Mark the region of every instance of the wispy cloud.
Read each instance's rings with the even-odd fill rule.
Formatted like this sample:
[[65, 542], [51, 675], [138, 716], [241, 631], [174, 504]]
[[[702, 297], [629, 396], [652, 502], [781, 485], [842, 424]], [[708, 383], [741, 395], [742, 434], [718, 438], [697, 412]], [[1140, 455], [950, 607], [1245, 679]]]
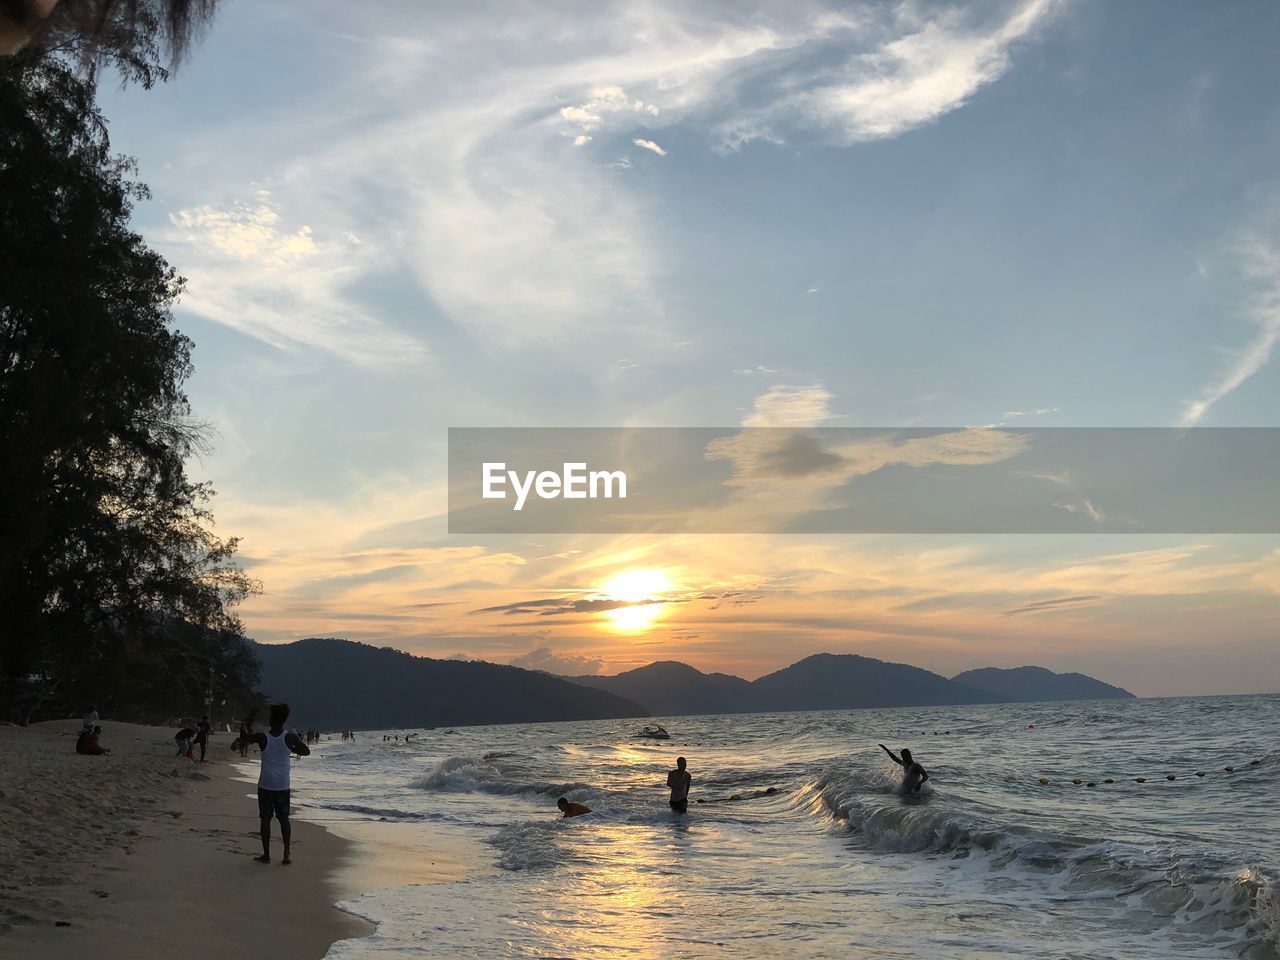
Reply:
[[1220, 376], [1205, 387], [1198, 398], [1186, 402], [1180, 422], [1183, 427], [1195, 427], [1215, 404], [1239, 388], [1265, 365], [1280, 338], [1280, 253], [1273, 244], [1256, 234], [1239, 245], [1245, 275], [1262, 286], [1250, 311], [1250, 319], [1257, 325], [1257, 332], [1249, 342], [1236, 353], [1231, 364]]
[[[660, 279], [667, 266], [647, 195], [614, 175], [627, 161], [604, 161], [594, 148], [622, 136], [639, 149], [666, 156], [657, 130], [682, 125], [722, 143], [780, 139], [793, 133], [841, 143], [898, 136], [954, 110], [1010, 68], [1012, 46], [1049, 18], [1050, 0], [1000, 4], [994, 17], [905, 5], [854, 11], [826, 4], [779, 7], [744, 22], [733, 9], [711, 4], [661, 4], [641, 12], [605, 6], [573, 19], [527, 7], [507, 30], [477, 29], [472, 14], [436, 17], [429, 34], [381, 19], [357, 30], [350, 47], [355, 68], [337, 72], [325, 100], [336, 119], [331, 123], [236, 116], [236, 137], [269, 136], [282, 153], [276, 169], [255, 168], [237, 192], [230, 188], [173, 214], [191, 284], [188, 306], [204, 315], [275, 343], [304, 342], [366, 363], [421, 358], [427, 347], [402, 332], [379, 325], [348, 302], [347, 291], [391, 272], [415, 277], [429, 302], [454, 323], [499, 349], [608, 329], [614, 337], [672, 339]], [[236, 272], [223, 268], [242, 246], [266, 242], [281, 256], [299, 254], [288, 275], [261, 260], [237, 260]], [[252, 181], [273, 189], [272, 212], [236, 208]]]
[[1006, 617], [1058, 611], [1095, 603], [1102, 598], [1098, 595], [1077, 595], [1029, 602], [1017, 607], [1006, 610], [1001, 615]]
[[1075, 500], [1062, 502], [1055, 502], [1054, 506], [1067, 512], [1086, 516], [1095, 523], [1102, 523], [1106, 518], [1105, 514], [1088, 498], [1080, 498]]
[[368, 367], [402, 366], [426, 359], [427, 347], [420, 339], [388, 327], [346, 291], [360, 277], [378, 268], [378, 256], [341, 222], [315, 227], [308, 223], [286, 224], [279, 201], [268, 191], [258, 190], [251, 200], [237, 200], [222, 208], [206, 204], [171, 213], [169, 229], [161, 236], [161, 245], [182, 266], [188, 282], [182, 308], [281, 348], [313, 347]]

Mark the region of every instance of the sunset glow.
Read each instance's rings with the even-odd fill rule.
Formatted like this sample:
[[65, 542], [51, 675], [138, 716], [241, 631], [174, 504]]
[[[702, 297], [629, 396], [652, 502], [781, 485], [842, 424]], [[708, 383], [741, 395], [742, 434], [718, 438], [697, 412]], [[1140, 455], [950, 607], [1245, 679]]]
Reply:
[[606, 582], [602, 588], [603, 597], [611, 600], [626, 601], [629, 605], [606, 611], [605, 616], [610, 628], [618, 632], [629, 633], [639, 633], [648, 630], [663, 615], [666, 605], [663, 601], [674, 587], [666, 572], [660, 569], [637, 569], [619, 573]]

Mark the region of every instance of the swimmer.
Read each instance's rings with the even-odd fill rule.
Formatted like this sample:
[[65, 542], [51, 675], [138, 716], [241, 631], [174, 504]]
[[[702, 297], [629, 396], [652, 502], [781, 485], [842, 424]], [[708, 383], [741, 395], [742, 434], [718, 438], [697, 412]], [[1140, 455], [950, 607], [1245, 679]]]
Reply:
[[904, 768], [902, 787], [902, 793], [906, 794], [919, 792], [924, 783], [929, 780], [929, 774], [922, 765], [913, 760], [910, 750], [906, 748], [901, 749], [901, 756], [896, 756], [884, 744], [878, 744], [894, 762]]
[[560, 797], [557, 801], [557, 806], [563, 813], [563, 818], [569, 818], [591, 813], [591, 809], [583, 804], [575, 802], [568, 801], [566, 797]]

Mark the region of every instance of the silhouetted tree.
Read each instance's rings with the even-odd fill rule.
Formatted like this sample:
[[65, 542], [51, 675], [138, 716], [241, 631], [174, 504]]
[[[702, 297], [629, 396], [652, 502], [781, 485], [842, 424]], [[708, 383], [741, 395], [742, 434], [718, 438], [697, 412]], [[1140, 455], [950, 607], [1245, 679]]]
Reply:
[[60, 56], [93, 72], [105, 63], [117, 67], [123, 79], [149, 86], [168, 77], [169, 70], [180, 62], [194, 39], [212, 17], [219, 0], [0, 0], [0, 54], [8, 54], [23, 46]]
[[33, 678], [54, 704], [107, 699], [99, 684], [126, 675], [203, 689], [210, 662], [237, 673], [235, 683], [252, 682], [253, 657], [241, 657], [242, 631], [232, 608], [255, 587], [233, 561], [236, 540], [221, 540], [210, 531], [210, 488], [187, 478], [183, 462], [201, 443], [202, 425], [192, 420], [183, 385], [190, 373], [191, 341], [173, 327], [171, 308], [184, 282], [128, 225], [133, 204], [147, 195], [129, 160], [112, 154], [103, 117], [95, 104], [92, 83], [59, 60], [29, 51], [0, 60], [0, 684], [0, 698], [17, 699]]

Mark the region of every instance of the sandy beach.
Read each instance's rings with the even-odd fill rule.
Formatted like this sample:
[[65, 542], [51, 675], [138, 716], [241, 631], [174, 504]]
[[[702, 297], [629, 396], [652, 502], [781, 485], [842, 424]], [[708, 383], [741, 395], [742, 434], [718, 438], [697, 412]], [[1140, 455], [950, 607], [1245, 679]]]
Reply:
[[336, 900], [363, 892], [352, 883], [369, 881], [354, 843], [313, 824], [294, 820], [293, 865], [280, 866], [278, 828], [274, 830], [273, 865], [260, 865], [252, 859], [260, 850], [253, 784], [235, 779], [227, 733], [211, 740], [208, 764], [175, 758], [171, 730], [104, 721], [102, 743], [112, 751], [108, 757], [79, 756], [73, 750], [79, 721], [58, 721], [25, 728], [0, 727], [0, 860], [6, 869], [0, 883], [0, 954], [12, 960], [63, 958], [222, 958], [266, 952], [283, 960], [317, 960], [335, 940], [368, 935], [371, 926], [334, 908]]

